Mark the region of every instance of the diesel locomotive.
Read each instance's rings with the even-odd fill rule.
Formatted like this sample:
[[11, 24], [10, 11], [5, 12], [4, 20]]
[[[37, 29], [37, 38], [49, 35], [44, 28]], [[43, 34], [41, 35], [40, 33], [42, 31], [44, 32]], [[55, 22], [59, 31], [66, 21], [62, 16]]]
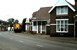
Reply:
[[22, 25], [18, 23], [16, 24], [14, 24], [14, 30], [15, 34], [17, 32], [22, 32]]

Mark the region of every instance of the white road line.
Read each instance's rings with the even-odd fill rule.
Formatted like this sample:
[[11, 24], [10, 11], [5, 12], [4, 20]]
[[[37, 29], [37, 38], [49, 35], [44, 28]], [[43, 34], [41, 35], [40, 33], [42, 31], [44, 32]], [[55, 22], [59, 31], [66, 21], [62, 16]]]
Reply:
[[45, 47], [42, 45], [38, 45], [40, 44], [36, 45], [36, 46], [41, 47]]

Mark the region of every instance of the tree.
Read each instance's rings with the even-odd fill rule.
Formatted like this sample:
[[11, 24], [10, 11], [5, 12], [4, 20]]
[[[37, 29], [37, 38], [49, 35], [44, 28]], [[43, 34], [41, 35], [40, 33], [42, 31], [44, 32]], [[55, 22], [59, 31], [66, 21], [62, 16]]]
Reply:
[[14, 22], [14, 18], [9, 18], [8, 21], [9, 26], [12, 27], [13, 27]]
[[14, 23], [15, 25], [15, 23], [19, 23], [19, 20], [16, 19]]
[[24, 18], [22, 22], [22, 31], [25, 32], [25, 26], [26, 18]]
[[10, 30], [11, 30], [14, 24], [14, 18], [9, 18], [8, 21], [8, 25], [10, 26]]
[[9, 18], [8, 21], [10, 22], [14, 22], [14, 18]]

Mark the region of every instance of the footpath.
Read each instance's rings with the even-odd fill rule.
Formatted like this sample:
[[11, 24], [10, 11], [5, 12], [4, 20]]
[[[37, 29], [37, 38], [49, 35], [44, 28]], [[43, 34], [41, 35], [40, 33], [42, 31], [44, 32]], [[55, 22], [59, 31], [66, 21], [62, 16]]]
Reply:
[[18, 33], [16, 34], [21, 35], [27, 37], [39, 39], [52, 41], [60, 42], [64, 43], [68, 43], [77, 44], [77, 38], [71, 37], [50, 37], [50, 35], [46, 35], [34, 34], [29, 33], [25, 32], [23, 33]]

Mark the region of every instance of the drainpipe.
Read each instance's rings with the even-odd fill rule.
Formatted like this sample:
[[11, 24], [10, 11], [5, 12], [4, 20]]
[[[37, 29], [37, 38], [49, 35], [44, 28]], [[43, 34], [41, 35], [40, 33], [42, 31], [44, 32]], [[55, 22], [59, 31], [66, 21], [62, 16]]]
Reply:
[[75, 16], [74, 18], [74, 38], [75, 36]]
[[75, 33], [76, 33], [75, 30], [75, 15], [74, 17], [74, 38], [76, 34]]

